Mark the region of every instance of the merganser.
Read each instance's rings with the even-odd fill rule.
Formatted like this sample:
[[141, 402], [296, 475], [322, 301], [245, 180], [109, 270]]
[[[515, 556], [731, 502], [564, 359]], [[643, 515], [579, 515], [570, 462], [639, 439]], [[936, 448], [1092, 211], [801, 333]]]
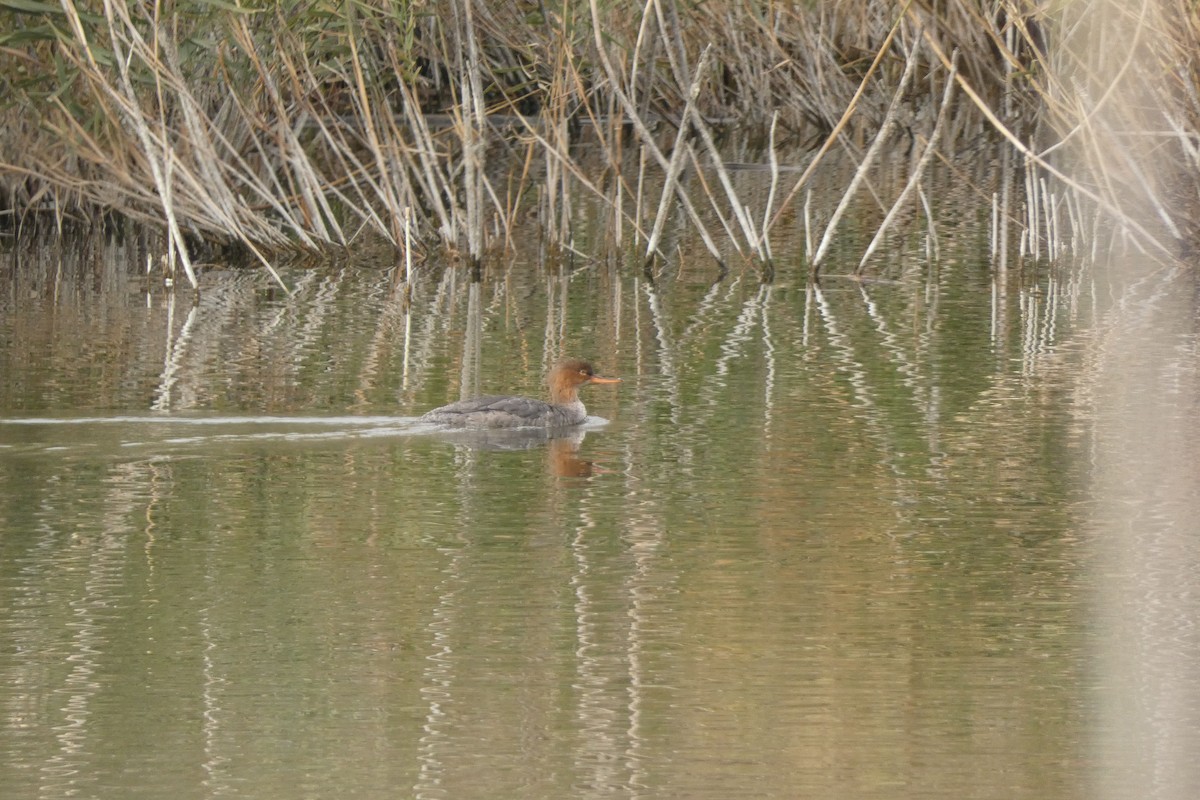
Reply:
[[550, 402], [529, 398], [509, 396], [489, 396], [460, 401], [431, 410], [421, 417], [422, 421], [458, 427], [478, 428], [563, 427], [578, 425], [586, 419], [588, 413], [577, 395], [580, 387], [590, 384], [619, 384], [622, 379], [598, 376], [589, 362], [579, 359], [567, 359], [558, 363], [549, 374]]

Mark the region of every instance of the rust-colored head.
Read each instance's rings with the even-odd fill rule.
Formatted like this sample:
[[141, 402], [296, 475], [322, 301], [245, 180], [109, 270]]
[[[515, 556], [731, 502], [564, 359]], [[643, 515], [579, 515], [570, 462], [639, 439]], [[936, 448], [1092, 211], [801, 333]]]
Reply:
[[620, 378], [610, 378], [597, 375], [592, 365], [587, 361], [580, 359], [566, 359], [559, 362], [550, 373], [548, 379], [552, 403], [568, 403], [576, 401], [578, 389], [587, 384], [613, 384], [622, 382]]

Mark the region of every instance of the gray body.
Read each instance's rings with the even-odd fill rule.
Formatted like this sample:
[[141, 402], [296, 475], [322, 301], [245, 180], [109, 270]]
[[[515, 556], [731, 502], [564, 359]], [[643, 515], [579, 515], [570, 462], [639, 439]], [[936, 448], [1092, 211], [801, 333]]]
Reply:
[[476, 428], [508, 428], [535, 427], [552, 428], [579, 425], [586, 419], [587, 413], [583, 403], [576, 398], [572, 403], [554, 404], [537, 399], [507, 396], [489, 396], [461, 401], [431, 410], [421, 417], [422, 421], [457, 427]]

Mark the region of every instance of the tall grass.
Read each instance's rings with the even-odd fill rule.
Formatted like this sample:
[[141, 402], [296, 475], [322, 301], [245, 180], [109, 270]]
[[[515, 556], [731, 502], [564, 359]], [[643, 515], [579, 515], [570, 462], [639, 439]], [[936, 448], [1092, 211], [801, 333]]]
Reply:
[[[531, 216], [550, 247], [574, 251], [572, 196], [591, 192], [610, 208], [608, 246], [643, 253], [651, 277], [679, 224], [699, 238], [722, 270], [730, 257], [773, 271], [772, 237], [800, 234], [810, 240], [807, 274], [818, 277], [847, 213], [875, 215], [877, 232], [857, 259], [860, 274], [889, 237], [923, 229], [936, 251], [935, 208], [923, 184], [935, 159], [964, 175], [978, 158], [995, 165], [975, 191], [982, 217], [991, 217], [996, 264], [1083, 255], [1110, 233], [1164, 260], [1192, 247], [1200, 218], [1200, 14], [1188, 0], [1076, 0], [1043, 12], [1030, 0], [791, 3], [565, 0], [555, 3], [395, 0], [183, 2], [168, 7], [149, 3], [0, 0], [9, 21], [0, 33], [0, 195], [13, 229], [96, 221], [108, 213], [163, 227], [169, 252], [195, 284], [190, 256], [198, 242], [237, 242], [269, 270], [280, 250], [333, 255], [366, 236], [381, 237], [397, 248], [443, 246], [462, 253], [477, 268]], [[726, 162], [731, 137], [747, 142], [771, 177], [767, 197], [742, 196]], [[815, 214], [812, 187], [833, 152], [857, 165], [849, 182]], [[894, 188], [873, 179], [883, 165], [904, 173]]]

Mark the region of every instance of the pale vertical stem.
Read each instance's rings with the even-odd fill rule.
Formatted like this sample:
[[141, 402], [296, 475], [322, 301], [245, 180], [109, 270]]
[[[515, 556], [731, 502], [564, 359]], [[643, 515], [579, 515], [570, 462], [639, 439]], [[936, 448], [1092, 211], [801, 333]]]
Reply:
[[639, 244], [644, 234], [643, 216], [645, 197], [645, 191], [647, 156], [647, 150], [644, 144], [639, 148], [638, 175], [635, 202], [635, 222], [636, 240]]
[[468, 252], [476, 265], [482, 260], [483, 250], [483, 133], [486, 123], [478, 49], [473, 22], [473, 0], [462, 0], [463, 20], [460, 36], [465, 39], [467, 54], [463, 78], [462, 128], [460, 132], [463, 140], [464, 190], [466, 201]]
[[999, 209], [999, 193], [993, 192], [991, 196], [991, 206], [992, 212], [991, 219], [990, 242], [990, 255], [993, 265], [998, 261], [999, 235], [1000, 216]]
[[1056, 203], [1047, 186], [1045, 178], [1040, 178], [1040, 194], [1042, 202], [1042, 216], [1045, 222], [1048, 253], [1048, 257], [1052, 259], [1058, 256], [1058, 248], [1056, 214]]
[[932, 207], [928, 197], [924, 189], [918, 188], [919, 197], [926, 215], [928, 232], [927, 241], [931, 247], [930, 258], [935, 259], [940, 256], [940, 246], [938, 241], [937, 226], [935, 222]]
[[814, 255], [814, 244], [812, 223], [811, 210], [812, 192], [810, 187], [806, 193], [803, 211], [805, 242], [805, 254], [808, 261], [811, 265]]
[[771, 250], [769, 238], [769, 230], [772, 211], [779, 183], [780, 173], [780, 168], [776, 144], [776, 131], [779, 118], [779, 112], [777, 109], [772, 116], [772, 121], [769, 133], [769, 159], [771, 179], [766, 206], [763, 213], [761, 229], [759, 236], [766, 258], [771, 259]]
[[999, 225], [998, 229], [999, 245], [996, 267], [1002, 278], [1006, 274], [1008, 258], [1009, 212], [1011, 205], [1012, 164], [1013, 148], [1004, 146], [1001, 158], [1001, 182], [1000, 201], [998, 219]]
[[1040, 221], [1040, 207], [1039, 188], [1035, 168], [1033, 162], [1027, 159], [1025, 172], [1026, 196], [1026, 222], [1030, 253], [1035, 260], [1040, 259], [1041, 226]]

